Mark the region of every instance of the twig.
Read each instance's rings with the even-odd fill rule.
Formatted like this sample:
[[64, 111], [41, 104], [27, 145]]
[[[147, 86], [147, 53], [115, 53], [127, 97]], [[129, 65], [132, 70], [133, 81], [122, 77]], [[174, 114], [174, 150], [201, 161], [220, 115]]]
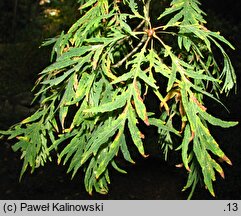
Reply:
[[[111, 68], [117, 68], [121, 66], [124, 62], [136, 52], [137, 52], [137, 51], [148, 39], [147, 35], [143, 35], [142, 39], [141, 40], [137, 46], [127, 55], [121, 60], [115, 64], [111, 66], [113, 67]], [[140, 28], [145, 24], [146, 29], [148, 26], [147, 20], [143, 20], [133, 31], [137, 31]], [[145, 3], [145, 7], [147, 8], [148, 17], [149, 15], [149, 9], [151, 0], [148, 0], [146, 4]], [[128, 39], [130, 36], [127, 37], [118, 42], [118, 44], [120, 44], [124, 41]]]
[[173, 32], [159, 31], [154, 32], [157, 34], [170, 34], [174, 36], [178, 34], [174, 32]]
[[136, 47], [127, 55], [121, 60], [120, 61], [113, 65], [112, 64], [112, 68], [117, 68], [119, 67], [130, 57], [139, 49], [148, 38], [147, 38], [145, 34], [142, 38], [142, 39]]
[[145, 24], [146, 20], [142, 20], [142, 21], [133, 31], [135, 32]]
[[[145, 24], [145, 20], [144, 20], [132, 31], [135, 32], [139, 29]], [[122, 43], [130, 38], [130, 36], [127, 36], [116, 43], [119, 45], [122, 44]]]

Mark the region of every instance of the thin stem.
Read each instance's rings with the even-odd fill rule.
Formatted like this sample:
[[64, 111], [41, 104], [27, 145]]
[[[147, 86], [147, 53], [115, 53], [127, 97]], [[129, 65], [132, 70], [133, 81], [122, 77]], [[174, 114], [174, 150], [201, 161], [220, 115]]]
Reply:
[[[121, 66], [125, 61], [135, 53], [136, 53], [139, 48], [145, 43], [143, 42], [149, 41], [150, 38], [146, 37], [144, 34], [141, 40], [137, 46], [127, 55], [121, 60], [112, 66], [112, 68], [117, 68]], [[140, 28], [145, 24], [145, 28], [149, 29], [148, 28], [148, 23], [151, 29], [150, 17], [149, 16], [150, 4], [151, 0], [148, 0], [145, 5], [146, 9], [146, 10], [145, 18], [147, 18], [141, 22], [133, 31], [135, 32], [136, 31]], [[130, 38], [130, 36], [128, 36], [117, 43], [119, 44], [124, 43], [122, 42]]]
[[174, 36], [178, 34], [174, 32], [158, 31], [154, 33], [163, 34], [170, 34]]
[[137, 52], [138, 49], [143, 45], [145, 41], [147, 41], [148, 38], [147, 38], [145, 34], [142, 38], [142, 39], [136, 47], [127, 55], [121, 60], [112, 66], [113, 68], [117, 68], [121, 66], [124, 62], [136, 52]]
[[155, 27], [154, 30], [162, 29], [166, 26], [157, 26], [159, 27]]
[[165, 48], [166, 46], [166, 44], [155, 34], [153, 34], [153, 37], [157, 39]]
[[143, 21], [133, 30], [135, 32], [139, 29], [144, 25], [146, 21], [145, 20], [141, 20]]
[[[143, 32], [137, 32], [137, 30], [138, 30], [145, 24], [145, 20], [144, 20], [132, 31], [135, 32], [137, 34], [143, 34]], [[130, 38], [130, 36], [126, 36], [126, 37], [117, 42], [117, 44], [120, 44], [118, 45], [122, 44], [122, 43]]]
[[[148, 23], [150, 27], [151, 30], [152, 26], [150, 20], [150, 4], [151, 0], [148, 0], [145, 5], [147, 14], [146, 13], [146, 18], [145, 16], [147, 23], [148, 21]], [[146, 27], [147, 28], [148, 28], [147, 24]]]

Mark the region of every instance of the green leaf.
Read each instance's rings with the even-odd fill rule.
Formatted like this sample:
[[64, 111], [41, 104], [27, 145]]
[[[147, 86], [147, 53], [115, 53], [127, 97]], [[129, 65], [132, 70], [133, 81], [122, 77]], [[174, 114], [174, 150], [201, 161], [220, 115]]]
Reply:
[[217, 118], [209, 114], [205, 111], [204, 111], [199, 107], [196, 108], [199, 110], [199, 114], [207, 121], [211, 124], [215, 126], [224, 127], [222, 128], [227, 128], [235, 126], [239, 123], [238, 122], [230, 121], [225, 121]]
[[118, 167], [114, 160], [113, 161], [112, 159], [111, 164], [113, 167], [115, 169], [119, 172], [125, 174], [126, 174], [128, 173], [124, 170]]
[[143, 120], [146, 125], [149, 125], [147, 113], [145, 103], [144, 105], [143, 100], [140, 95], [140, 91], [137, 85], [137, 83], [134, 83], [134, 90], [133, 97], [134, 99], [135, 109], [139, 117]]
[[[73, 65], [77, 63], [78, 61], [79, 60], [65, 59], [67, 60], [59, 61], [58, 61], [49, 66], [40, 73], [41, 74], [46, 74], [56, 70], [59, 70]], [[44, 85], [47, 81], [48, 84], [48, 80], [46, 81], [44, 81], [43, 83]]]
[[181, 146], [182, 146], [182, 158], [184, 166], [189, 172], [191, 171], [188, 164], [189, 163], [188, 158], [188, 147], [190, 146], [188, 146], [191, 140], [191, 135], [190, 126], [188, 125], [187, 124], [184, 131], [184, 135]]
[[214, 196], [215, 196], [213, 188], [212, 181], [215, 180], [213, 168], [211, 164], [210, 163], [209, 158], [206, 151], [205, 150], [201, 148], [201, 144], [198, 142], [196, 138], [193, 139], [195, 140], [194, 142], [193, 149], [197, 158], [198, 161], [201, 166], [204, 179], [204, 182], [208, 189], [210, 193]]
[[113, 165], [113, 161], [112, 160], [117, 153], [119, 149], [120, 145], [121, 135], [123, 134], [124, 128], [120, 128], [118, 132], [113, 141], [108, 148], [108, 152], [107, 150], [105, 157], [100, 163], [97, 170], [96, 169], [95, 177], [98, 179], [102, 173], [106, 170], [106, 168], [110, 162], [111, 161]]
[[220, 165], [213, 159], [211, 159], [211, 163], [213, 168], [219, 173], [222, 178], [224, 178], [224, 172]]
[[[199, 128], [200, 132], [199, 136], [201, 140], [202, 138], [203, 143], [205, 143], [206, 148], [212, 152], [214, 154], [220, 157], [221, 158], [225, 158], [225, 154], [224, 153], [220, 148], [218, 144], [215, 140], [211, 135], [209, 130], [201, 123], [200, 119], [197, 119], [197, 121]], [[227, 162], [229, 163], [229, 159]]]
[[20, 140], [12, 146], [12, 150], [15, 152], [16, 152], [20, 149], [21, 149], [25, 150], [29, 144], [28, 141], [29, 140], [23, 137], [22, 137], [18, 139]]
[[[81, 159], [84, 152], [84, 145], [83, 143], [79, 143], [79, 144], [78, 148], [77, 148], [75, 153], [71, 160], [71, 162], [67, 171], [68, 174], [69, 172], [73, 171], [72, 175], [72, 179], [74, 177], [78, 170], [82, 165], [80, 162]], [[75, 144], [75, 139], [72, 144], [70, 143], [69, 145], [73, 145], [74, 142]]]
[[57, 148], [61, 143], [75, 135], [75, 133], [65, 133], [67, 134], [63, 134], [49, 147], [48, 151], [50, 151], [54, 149], [58, 149]]
[[44, 85], [49, 84], [51, 86], [57, 85], [64, 81], [68, 76], [74, 72], [74, 69], [70, 69], [72, 70], [69, 70], [59, 77], [56, 78], [43, 81], [42, 84], [46, 84]]
[[221, 36], [219, 32], [211, 32], [210, 30], [209, 35], [211, 36], [215, 38], [216, 38], [221, 41], [225, 44], [229, 46], [230, 48], [235, 49], [233, 45], [227, 40], [222, 36]]
[[75, 57], [79, 57], [86, 53], [86, 52], [91, 51], [92, 47], [93, 46], [83, 46], [79, 47], [75, 47], [71, 48], [66, 52], [61, 55], [57, 60], [57, 62], [63, 62], [69, 60], [74, 60], [71, 58]]
[[225, 78], [222, 90], [221, 92], [229, 93], [228, 92], [236, 85], [236, 75], [234, 71], [234, 69], [230, 60], [226, 53], [223, 53], [224, 57], [224, 66], [221, 76], [221, 80], [224, 76]]
[[144, 17], [140, 15], [140, 13], [138, 11], [138, 6], [136, 2], [134, 1], [136, 0], [124, 0], [128, 2], [128, 5], [135, 16], [141, 19], [144, 19]]
[[177, 11], [181, 9], [180, 5], [181, 7], [183, 4], [184, 3], [179, 3], [178, 5], [178, 3], [174, 5], [174, 3], [170, 4], [173, 6], [170, 8], [166, 8], [166, 10], [157, 18], [160, 19], [164, 17]]
[[203, 71], [196, 71], [186, 70], [185, 72], [188, 76], [197, 80], [200, 79], [207, 81], [218, 82], [216, 83], [221, 83], [221, 80], [219, 80], [211, 76], [203, 74]]
[[132, 139], [138, 150], [142, 156], [146, 157], [143, 144], [142, 139], [144, 136], [139, 130], [137, 126], [136, 125], [138, 122], [136, 118], [136, 116], [133, 109], [131, 108], [128, 113], [128, 126]]
[[[188, 180], [182, 191], [184, 191], [190, 187], [192, 186], [191, 192], [190, 193], [188, 197], [188, 199], [192, 199], [190, 198], [192, 197], [198, 182], [199, 180], [200, 182], [199, 169], [199, 165], [195, 157], [192, 161], [191, 168], [192, 171], [190, 173], [189, 171]], [[192, 151], [191, 154], [193, 153]]]
[[82, 10], [86, 8], [91, 6], [92, 5], [98, 1], [96, 0], [88, 0], [85, 4], [81, 5], [79, 9]]
[[72, 99], [74, 95], [74, 88], [75, 74], [74, 74], [69, 78], [68, 83], [65, 89], [65, 92], [59, 105], [59, 118], [61, 125], [63, 129], [65, 128], [64, 125], [65, 119], [67, 116], [69, 108], [66, 104], [69, 103]]
[[168, 79], [167, 92], [169, 92], [171, 90], [176, 79], [176, 75], [177, 69], [176, 65], [173, 63], [172, 64], [172, 69], [169, 80]]
[[43, 114], [45, 114], [47, 110], [43, 109], [44, 110], [37, 110], [34, 114], [27, 118], [22, 121], [21, 124], [24, 124], [36, 121], [37, 120], [41, 117], [45, 115]]
[[135, 164], [133, 163], [135, 163], [131, 157], [130, 153], [129, 152], [125, 138], [125, 136], [126, 135], [122, 134], [120, 140], [121, 138], [120, 144], [120, 148], [125, 160], [130, 162], [131, 163]]
[[167, 126], [165, 122], [159, 119], [153, 118], [149, 118], [149, 121], [150, 125], [153, 125], [157, 127], [162, 130], [169, 131], [179, 136], [180, 136], [180, 134], [175, 128]]
[[158, 86], [154, 83], [156, 83], [156, 81], [153, 77], [149, 76], [148, 77], [144, 71], [138, 74], [139, 79], [140, 78], [148, 85], [155, 89], [158, 89]]
[[167, 25], [166, 24], [167, 27], [176, 25], [180, 22], [179, 21], [183, 24], [194, 24], [203, 23], [207, 22], [203, 19], [202, 14], [206, 14], [199, 8], [199, 2], [195, 0], [173, 0], [171, 3], [171, 7], [167, 8], [166, 9], [158, 18], [158, 19], [162, 19], [162, 18], [171, 14], [173, 14], [177, 14], [174, 16], [172, 15], [172, 16]]
[[86, 190], [87, 192], [88, 190], [89, 194], [92, 194], [92, 189], [94, 182], [92, 181], [95, 181], [95, 177], [93, 177], [93, 171], [96, 167], [97, 166], [96, 161], [97, 160], [93, 157], [94, 158], [91, 158], [90, 162], [87, 168], [85, 175], [84, 182]]
[[112, 84], [115, 84], [126, 81], [129, 79], [131, 79], [133, 77], [133, 73], [131, 72], [127, 72], [129, 73], [124, 73], [124, 74], [118, 77], [114, 80], [110, 83]]
[[110, 125], [107, 126], [103, 128], [100, 125], [101, 129], [96, 131], [98, 132], [89, 140], [89, 144], [90, 148], [85, 151], [80, 162], [82, 164], [83, 164], [88, 160], [91, 155], [96, 155], [101, 145], [102, 145], [108, 141], [115, 133], [124, 123], [125, 122], [125, 118], [123, 114], [116, 119], [111, 122]]
[[102, 112], [100, 113], [108, 112], [121, 108], [125, 105], [129, 96], [129, 93], [127, 92], [125, 92], [120, 95], [116, 96], [113, 101], [103, 104], [99, 105], [101, 106], [90, 108], [83, 111], [86, 112], [90, 112], [95, 113]]
[[104, 48], [104, 46], [100, 46], [95, 52], [94, 56], [93, 57], [93, 61], [92, 62], [94, 71], [96, 68], [97, 68], [100, 57], [102, 55]]
[[66, 164], [69, 159], [74, 153], [75, 152], [77, 151], [79, 147], [83, 146], [83, 140], [80, 136], [76, 135], [76, 136], [73, 137], [75, 138], [72, 138], [71, 142], [65, 146], [65, 147], [61, 152], [58, 157], [58, 163], [59, 165], [61, 161], [64, 156], [66, 155], [66, 156], [64, 160], [63, 164]]
[[19, 125], [15, 126], [11, 131], [10, 129], [10, 134], [9, 134], [10, 136], [8, 138], [9, 140], [15, 138], [19, 137], [18, 136], [28, 132], [30, 130], [29, 128], [23, 129], [25, 128], [21, 128], [21, 125]]

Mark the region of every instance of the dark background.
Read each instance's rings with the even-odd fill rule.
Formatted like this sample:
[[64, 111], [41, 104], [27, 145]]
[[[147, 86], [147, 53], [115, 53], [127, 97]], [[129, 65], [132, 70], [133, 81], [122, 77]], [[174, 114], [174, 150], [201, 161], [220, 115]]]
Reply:
[[[33, 112], [37, 108], [29, 105], [33, 96], [30, 91], [33, 86], [39, 72], [49, 64], [50, 48], [38, 48], [44, 39], [58, 34], [62, 29], [66, 29], [76, 19], [77, 14], [73, 13], [77, 7], [74, 0], [67, 0], [65, 5], [53, 0], [49, 6], [39, 6], [39, 1], [21, 0], [0, 0], [0, 125], [0, 129], [6, 129], [13, 124], [21, 120]], [[22, 163], [19, 158], [21, 154], [12, 152], [10, 142], [0, 141], [0, 199], [186, 199], [188, 194], [180, 191], [186, 182], [186, 174], [184, 170], [175, 168], [175, 158], [170, 158], [169, 162], [165, 162], [161, 157], [161, 153], [151, 152], [151, 156], [146, 159], [138, 159], [135, 166], [126, 166], [127, 175], [120, 174], [115, 171], [111, 174], [111, 182], [109, 194], [104, 196], [97, 194], [90, 196], [86, 193], [83, 184], [83, 176], [80, 172], [72, 181], [70, 175], [66, 175], [67, 167], [59, 166], [54, 161], [41, 168], [37, 169], [33, 174], [26, 173], [19, 184], [18, 180]], [[224, 119], [236, 120], [240, 121], [241, 117], [240, 77], [241, 61], [241, 22], [240, 17], [241, 1], [237, 0], [200, 0], [202, 7], [207, 14], [208, 27], [212, 30], [219, 31], [237, 47], [235, 51], [227, 50], [230, 56], [236, 71], [238, 84], [237, 94], [231, 93], [228, 98], [222, 100], [230, 110], [230, 114], [216, 104], [209, 104], [209, 111]], [[241, 126], [239, 125], [231, 129], [211, 128], [212, 132], [222, 148], [233, 162], [233, 167], [223, 164], [226, 178], [222, 180], [218, 175], [215, 184], [216, 198], [212, 197], [204, 188], [198, 187], [192, 199], [241, 199]], [[50, 8], [56, 8], [62, 12], [58, 18], [48, 16], [45, 11]]]

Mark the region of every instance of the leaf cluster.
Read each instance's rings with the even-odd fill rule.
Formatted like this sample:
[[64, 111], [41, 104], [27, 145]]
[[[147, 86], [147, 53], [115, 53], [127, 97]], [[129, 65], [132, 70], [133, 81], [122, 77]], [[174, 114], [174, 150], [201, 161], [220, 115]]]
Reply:
[[[170, 5], [158, 18], [160, 25], [153, 27], [150, 21], [150, 0], [125, 0], [121, 1], [95, 0], [81, 1], [80, 9], [82, 14], [81, 18], [74, 23], [67, 33], [63, 33], [58, 37], [45, 42], [45, 46], [54, 43], [52, 54], [53, 63], [42, 71], [36, 85], [39, 89], [36, 97], [40, 102], [39, 110], [31, 116], [8, 130], [0, 132], [5, 135], [19, 140], [13, 147], [14, 151], [21, 150], [24, 163], [21, 176], [29, 165], [33, 169], [51, 159], [51, 152], [55, 150], [58, 154], [58, 163], [69, 164], [68, 172], [72, 172], [73, 177], [81, 167], [85, 174], [84, 181], [86, 189], [91, 195], [94, 190], [100, 193], [107, 193], [110, 181], [109, 172], [110, 165], [119, 172], [126, 172], [119, 166], [117, 158], [122, 157], [127, 161], [134, 163], [130, 153], [130, 144], [134, 145], [136, 149], [143, 157], [147, 157], [143, 143], [145, 136], [139, 125], [141, 121], [146, 127], [152, 126], [157, 128], [166, 158], [169, 149], [175, 149], [180, 151], [183, 165], [188, 173], [188, 180], [184, 189], [192, 187], [191, 196], [198, 182], [203, 182], [212, 195], [214, 195], [212, 183], [215, 179], [215, 170], [224, 178], [223, 171], [217, 160], [213, 159], [213, 156], [220, 158], [230, 164], [232, 163], [220, 148], [208, 129], [209, 124], [222, 127], [232, 127], [238, 122], [229, 122], [218, 119], [208, 113], [203, 101], [206, 96], [218, 101], [221, 93], [227, 93], [236, 85], [236, 79], [232, 64], [222, 45], [233, 46], [217, 32], [212, 32], [205, 27], [204, 12], [200, 9], [198, 0], [173, 0]], [[153, 113], [147, 107], [145, 99], [149, 94], [154, 95], [154, 99], [160, 108]], [[223, 70], [220, 69], [213, 53], [214, 47], [218, 48], [223, 57]], [[173, 137], [178, 137], [181, 141], [178, 149], [173, 142]], [[131, 140], [127, 135], [126, 130], [130, 133]], [[129, 10], [123, 11], [123, 6]], [[177, 118], [177, 124], [173, 123]]]

